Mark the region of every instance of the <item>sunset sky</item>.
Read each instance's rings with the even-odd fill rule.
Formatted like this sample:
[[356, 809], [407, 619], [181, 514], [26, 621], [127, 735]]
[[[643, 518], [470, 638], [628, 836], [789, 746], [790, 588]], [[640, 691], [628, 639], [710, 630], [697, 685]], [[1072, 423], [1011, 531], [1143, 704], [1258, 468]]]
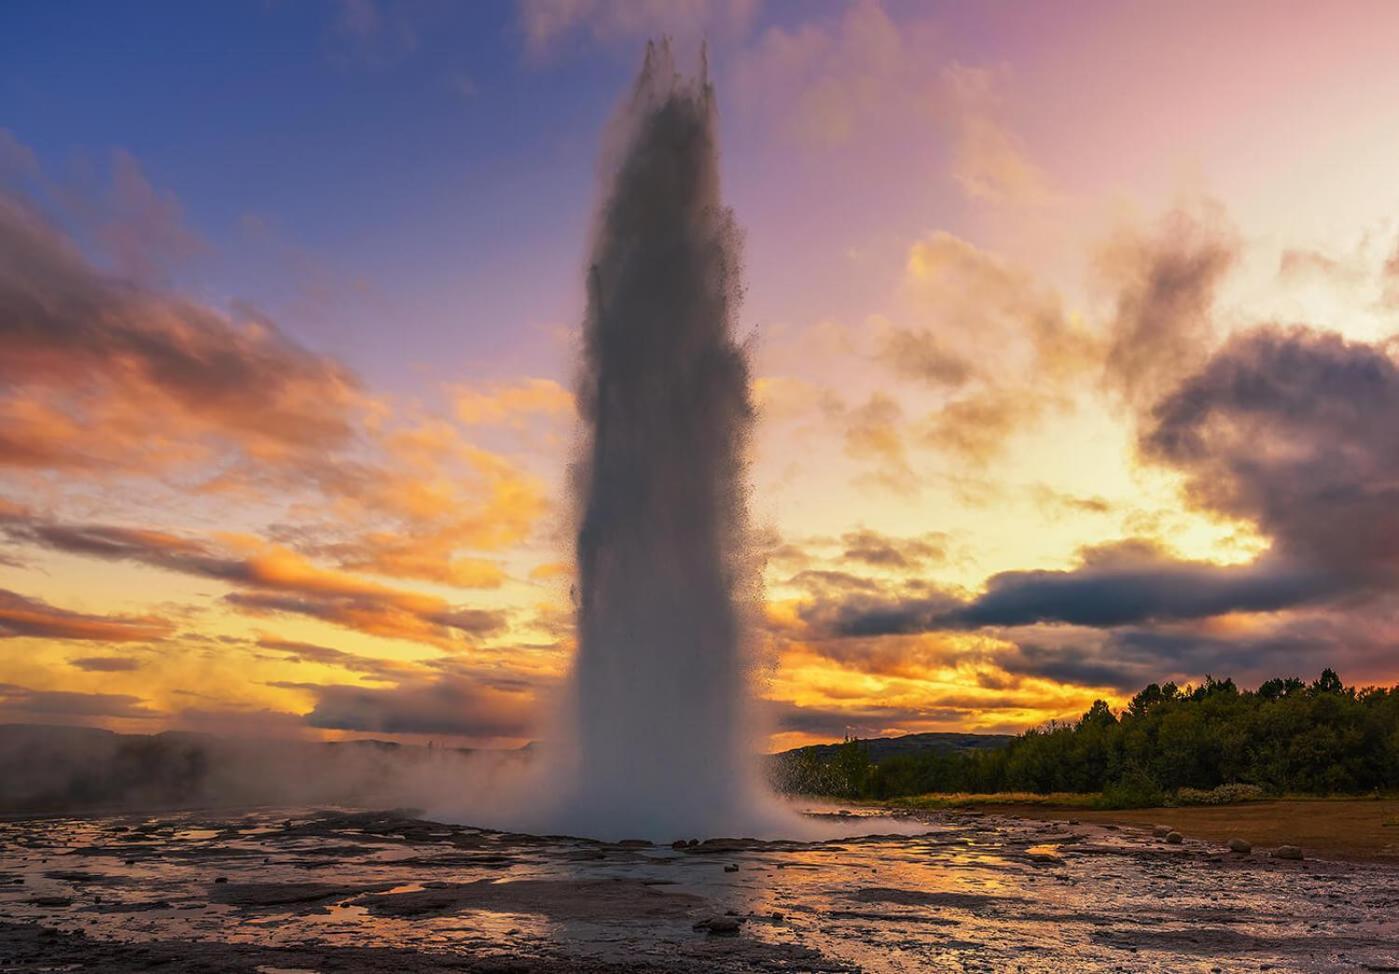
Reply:
[[759, 404], [750, 507], [767, 568], [758, 650], [771, 746], [928, 730], [1015, 731], [1127, 698], [1148, 681], [1314, 676], [1330, 665], [1349, 683], [1399, 683], [1399, 8], [1393, 2], [952, 3], [608, 0], [84, 3], [8, 2], [0, 14], [0, 722], [77, 723], [122, 730], [386, 738], [512, 748], [534, 738], [573, 650], [567, 466], [578, 445], [571, 390], [590, 226], [613, 115], [650, 37], [669, 33], [687, 64], [706, 38], [721, 118], [723, 189], [744, 232], [747, 294], [740, 315]]

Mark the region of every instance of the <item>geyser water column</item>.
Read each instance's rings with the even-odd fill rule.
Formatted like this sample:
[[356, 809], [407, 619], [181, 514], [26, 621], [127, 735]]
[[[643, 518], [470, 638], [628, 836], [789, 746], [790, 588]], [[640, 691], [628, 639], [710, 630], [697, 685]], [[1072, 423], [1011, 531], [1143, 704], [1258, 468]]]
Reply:
[[734, 318], [741, 294], [738, 231], [720, 199], [713, 90], [703, 72], [697, 81], [677, 76], [667, 44], [651, 45], [623, 118], [625, 144], [598, 215], [589, 269], [578, 404], [589, 438], [573, 474], [577, 509], [578, 647], [572, 683], [577, 758], [568, 798], [566, 827], [585, 834], [661, 838], [722, 834], [755, 827], [762, 804], [749, 717], [750, 679], [745, 619], [754, 604], [755, 578], [747, 541], [746, 450], [753, 414], [746, 357], [734, 338]]

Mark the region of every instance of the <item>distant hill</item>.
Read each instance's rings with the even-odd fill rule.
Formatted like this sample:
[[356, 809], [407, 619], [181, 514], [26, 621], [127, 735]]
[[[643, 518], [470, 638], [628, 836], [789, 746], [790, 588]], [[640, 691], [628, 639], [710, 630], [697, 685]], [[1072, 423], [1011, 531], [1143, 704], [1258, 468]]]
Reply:
[[[964, 752], [1004, 747], [1014, 739], [1014, 735], [996, 734], [929, 732], [886, 738], [860, 739], [872, 764], [877, 764], [888, 758], [929, 751]], [[821, 744], [797, 748], [774, 755], [776, 759], [790, 759], [800, 756], [806, 756], [822, 761], [828, 761], [835, 756], [841, 744]]]

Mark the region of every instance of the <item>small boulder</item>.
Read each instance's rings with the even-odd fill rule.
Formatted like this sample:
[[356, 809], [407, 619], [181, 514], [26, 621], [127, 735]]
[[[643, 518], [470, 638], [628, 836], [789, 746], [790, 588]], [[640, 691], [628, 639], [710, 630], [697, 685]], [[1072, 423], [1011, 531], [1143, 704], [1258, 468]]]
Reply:
[[1228, 848], [1233, 852], [1240, 854], [1247, 854], [1251, 853], [1252, 847], [1250, 843], [1240, 838], [1231, 838], [1228, 842]]
[[1293, 845], [1282, 845], [1275, 849], [1272, 855], [1276, 858], [1290, 860], [1301, 860], [1304, 858], [1303, 853], [1300, 847]]
[[704, 931], [711, 935], [734, 936], [738, 934], [742, 922], [741, 918], [730, 916], [715, 916], [699, 921], [692, 926], [695, 931]]
[[1063, 859], [1058, 855], [1049, 851], [1028, 851], [1027, 856], [1031, 862], [1044, 865], [1059, 865], [1063, 863]]
[[723, 867], [726, 873], [730, 873], [739, 871], [739, 868], [737, 864], [728, 864]]
[[1181, 844], [1183, 841], [1183, 834], [1174, 830], [1170, 830], [1165, 837], [1165, 842], [1172, 844]]
[[1173, 831], [1170, 826], [1160, 825], [1156, 825], [1153, 829], [1153, 835], [1157, 838], [1165, 838]]

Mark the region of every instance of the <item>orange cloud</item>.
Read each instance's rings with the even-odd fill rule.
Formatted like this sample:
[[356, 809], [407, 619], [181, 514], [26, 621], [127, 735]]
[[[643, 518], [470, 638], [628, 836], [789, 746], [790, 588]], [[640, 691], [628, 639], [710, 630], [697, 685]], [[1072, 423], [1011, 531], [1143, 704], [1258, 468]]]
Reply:
[[358, 395], [356, 380], [341, 366], [301, 349], [264, 321], [233, 319], [188, 301], [105, 276], [90, 265], [69, 241], [25, 203], [0, 193], [0, 323], [0, 445], [0, 463], [114, 470], [151, 469], [151, 465], [196, 459], [208, 450], [261, 459], [345, 444], [352, 433], [348, 412]]
[[571, 576], [574, 570], [572, 564], [565, 562], [548, 562], [535, 566], [529, 573], [529, 579], [536, 581], [547, 581]]
[[132, 616], [107, 616], [86, 614], [58, 608], [38, 599], [29, 598], [8, 590], [0, 589], [0, 639], [25, 636], [57, 639], [114, 642], [138, 642], [162, 639], [173, 631], [168, 621], [154, 615]]
[[301, 553], [251, 537], [222, 535], [222, 544], [155, 531], [94, 524], [66, 524], [43, 519], [12, 506], [0, 512], [0, 528], [11, 540], [67, 553], [132, 562], [227, 583], [239, 590], [225, 597], [225, 602], [255, 614], [293, 613], [312, 617], [374, 635], [412, 640], [451, 649], [463, 635], [471, 639], [500, 630], [506, 622], [501, 612], [456, 608], [441, 597], [396, 588], [315, 564]]
[[520, 424], [534, 415], [553, 416], [570, 414], [574, 408], [574, 401], [571, 393], [553, 380], [530, 377], [511, 384], [495, 385], [481, 391], [460, 386], [453, 389], [453, 404], [456, 417], [466, 425]]
[[345, 569], [405, 578], [417, 578], [465, 588], [497, 588], [506, 579], [503, 570], [492, 560], [459, 554], [463, 550], [500, 551], [525, 539], [550, 506], [541, 483], [507, 459], [464, 442], [457, 427], [442, 421], [426, 421], [383, 435], [386, 458], [379, 465], [355, 467], [350, 478], [329, 488], [335, 497], [334, 520], [323, 528], [326, 540], [313, 543], [310, 550], [336, 559]]
[[[179, 482], [215, 502], [292, 506], [293, 525], [280, 525], [271, 533], [310, 555], [332, 559], [342, 570], [431, 581], [463, 588], [497, 588], [506, 580], [502, 567], [479, 552], [500, 550], [524, 539], [548, 508], [543, 485], [509, 460], [463, 441], [461, 427], [445, 420], [398, 414], [392, 403], [367, 397], [356, 378], [341, 364], [295, 345], [262, 316], [242, 310], [229, 315], [136, 282], [108, 276], [88, 262], [73, 243], [26, 202], [0, 191], [0, 465], [40, 474], [61, 471], [71, 484], [145, 477], [156, 490]], [[481, 392], [461, 391], [456, 408], [471, 423], [513, 422], [521, 417], [567, 412], [571, 394], [549, 379], [531, 379]], [[131, 166], [119, 166], [113, 205], [131, 217], [122, 225], [154, 232], [178, 215], [171, 197], [154, 191]], [[124, 268], [146, 262], [136, 242], [119, 233]], [[148, 212], [159, 225], [132, 219]]]

